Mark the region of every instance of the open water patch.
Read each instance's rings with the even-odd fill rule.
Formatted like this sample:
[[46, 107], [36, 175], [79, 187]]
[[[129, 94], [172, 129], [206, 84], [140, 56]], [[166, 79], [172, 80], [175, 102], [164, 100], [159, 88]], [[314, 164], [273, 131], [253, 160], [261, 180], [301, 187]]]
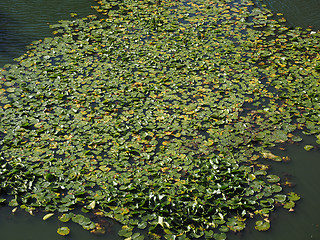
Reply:
[[319, 18], [320, 6], [319, 1], [315, 0], [279, 0], [281, 1], [273, 0], [255, 0], [255, 3], [260, 6], [264, 5], [271, 10], [276, 14], [282, 15], [286, 18], [288, 26], [295, 27], [310, 28], [314, 30], [320, 29], [320, 16]]
[[71, 18], [70, 14], [73, 13], [78, 14], [78, 17], [84, 17], [90, 14], [96, 14], [95, 10], [90, 7], [96, 3], [93, 1], [88, 0], [74, 1], [75, 0], [65, 1], [58, 0], [52, 1], [46, 1], [38, 0], [26, 1], [16, 0], [18, 1], [3, 0], [0, 4], [0, 65], [1, 67], [8, 63], [13, 63], [13, 59], [23, 55], [27, 49], [26, 47], [34, 41], [52, 36], [52, 31], [49, 27], [50, 24], [54, 24], [60, 20], [70, 20]]

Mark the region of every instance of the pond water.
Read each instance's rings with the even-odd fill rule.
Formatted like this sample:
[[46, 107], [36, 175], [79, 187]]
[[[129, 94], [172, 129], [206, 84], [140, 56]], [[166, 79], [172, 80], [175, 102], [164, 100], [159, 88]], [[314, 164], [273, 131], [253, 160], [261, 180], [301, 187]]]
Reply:
[[33, 41], [45, 38], [51, 36], [52, 31], [49, 27], [50, 24], [56, 23], [60, 20], [67, 19], [71, 19], [70, 13], [77, 13], [79, 17], [84, 17], [90, 14], [98, 14], [95, 10], [90, 7], [96, 3], [92, 0], [53, 0], [49, 1], [43, 0], [0, 0], [0, 67], [8, 63], [12, 63], [14, 58], [18, 57], [25, 53], [27, 44], [28, 45]]
[[320, 156], [319, 147], [318, 149], [307, 152], [303, 149], [303, 146], [314, 143], [314, 137], [308, 136], [303, 136], [304, 140], [300, 144], [287, 146], [285, 151], [276, 150], [272, 151], [276, 154], [290, 157], [291, 161], [284, 163], [277, 163], [272, 165], [272, 172], [282, 177], [282, 179], [289, 178], [287, 179], [296, 185], [293, 188], [295, 192], [301, 194], [302, 198], [297, 204], [295, 212], [291, 212], [281, 209], [272, 213], [272, 219], [270, 231], [265, 232], [257, 232], [254, 228], [254, 223], [252, 223], [252, 227], [240, 235], [234, 236], [230, 236], [229, 240], [271, 240], [281, 240], [285, 239], [296, 240], [320, 239], [320, 206], [319, 202], [320, 194], [319, 188], [320, 180], [319, 170], [320, 166]]
[[112, 222], [109, 226], [112, 226], [106, 234], [101, 236], [95, 236], [89, 232], [82, 229], [82, 227], [77, 224], [63, 224], [57, 220], [57, 218], [53, 217], [45, 221], [44, 221], [39, 217], [34, 217], [27, 213], [22, 211], [18, 211], [14, 213], [10, 212], [13, 210], [3, 206], [0, 210], [0, 224], [1, 238], [3, 239], [18, 240], [22, 239], [29, 240], [38, 240], [42, 239], [53, 240], [57, 240], [64, 239], [64, 237], [60, 236], [56, 233], [58, 227], [63, 226], [67, 226], [71, 229], [71, 234], [66, 238], [74, 240], [76, 239], [83, 240], [94, 240], [111, 239], [115, 240], [122, 239], [118, 236], [117, 232], [119, 228], [113, 226]]
[[[285, 151], [279, 150], [278, 154], [290, 156], [292, 162], [273, 164], [273, 172], [281, 176], [287, 176], [295, 185], [294, 191], [302, 195], [302, 199], [298, 203], [294, 213], [282, 210], [277, 211], [272, 214], [272, 228], [267, 232], [260, 233], [254, 230], [254, 224], [244, 232], [236, 235], [230, 235], [229, 240], [265, 240], [269, 239], [278, 240], [288, 239], [295, 240], [320, 239], [320, 206], [319, 202], [320, 196], [319, 186], [320, 182], [320, 153], [319, 148], [306, 152], [302, 146], [315, 141], [313, 137], [304, 137], [304, 141], [299, 144], [287, 147]], [[1, 0], [0, 5], [0, 66], [13, 62], [14, 58], [19, 56], [25, 52], [25, 46], [36, 40], [50, 36], [51, 30], [47, 27], [61, 19], [70, 19], [70, 13], [77, 13], [80, 17], [97, 13], [89, 7], [95, 3], [89, 0], [53, 0], [49, 1], [39, 0]], [[40, 217], [34, 217], [21, 212], [11, 213], [12, 209], [1, 207], [0, 212], [0, 229], [2, 238], [14, 240], [26, 239], [39, 240], [45, 238], [51, 240], [63, 239], [55, 232], [61, 224], [54, 217], [44, 222]], [[266, 4], [268, 8], [275, 12], [282, 12], [287, 19], [289, 25], [294, 26], [306, 27], [311, 25], [315, 29], [320, 29], [320, 2], [316, 0], [265, 0], [256, 2], [260, 4]], [[75, 240], [114, 239], [120, 239], [117, 235], [118, 226], [113, 225], [113, 230], [102, 236], [95, 236], [91, 235], [76, 224], [69, 224], [72, 234], [66, 238]]]
[[287, 20], [287, 24], [290, 26], [296, 26], [306, 28], [310, 26], [314, 29], [320, 29], [320, 1], [316, 0], [254, 0], [259, 5], [266, 4], [267, 8], [271, 10], [275, 13], [282, 13]]

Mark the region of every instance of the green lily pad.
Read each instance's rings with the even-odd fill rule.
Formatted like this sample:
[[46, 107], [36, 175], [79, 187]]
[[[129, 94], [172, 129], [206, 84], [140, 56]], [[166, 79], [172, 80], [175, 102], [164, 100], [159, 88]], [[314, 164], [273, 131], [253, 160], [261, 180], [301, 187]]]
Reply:
[[118, 235], [123, 237], [127, 238], [131, 236], [132, 236], [133, 232], [128, 229], [121, 229], [118, 233]]
[[309, 151], [315, 147], [311, 145], [305, 145], [304, 148], [306, 151]]
[[230, 218], [228, 222], [227, 221], [227, 226], [229, 227], [231, 231], [237, 232], [243, 230], [245, 228], [245, 224], [244, 221], [241, 221], [236, 218]]
[[69, 214], [63, 214], [59, 217], [57, 218], [62, 222], [67, 222], [75, 215], [71, 213], [67, 213]]
[[276, 161], [278, 162], [282, 161], [282, 158], [279, 156], [275, 155], [269, 151], [265, 151], [261, 153], [264, 158], [274, 160], [272, 161]]
[[[82, 226], [88, 226], [93, 222], [90, 219], [90, 218], [84, 216], [79, 214], [72, 216], [72, 221], [81, 225]], [[64, 217], [64, 220], [68, 219], [66, 218], [68, 217]]]
[[131, 237], [132, 240], [144, 240], [144, 236], [139, 233], [134, 233]]
[[289, 200], [294, 201], [298, 201], [301, 197], [297, 194], [293, 192], [289, 192], [288, 195]]
[[283, 207], [286, 209], [290, 209], [294, 208], [295, 204], [295, 202], [294, 201], [290, 201], [286, 203], [285, 203]]
[[60, 227], [59, 229], [58, 227], [57, 233], [62, 236], [64, 236], [69, 235], [70, 231], [71, 230], [67, 227]]
[[48, 213], [50, 214], [46, 214], [43, 218], [43, 220], [47, 220], [48, 219], [54, 215], [54, 213]]
[[[319, 117], [320, 106], [316, 100], [320, 93], [319, 86], [320, 71], [317, 62], [319, 38], [318, 34], [307, 35], [301, 30], [284, 27], [268, 10], [251, 6], [252, 2], [214, 1], [209, 4], [199, 1], [187, 3], [179, 1], [113, 1], [101, 0], [95, 8], [104, 15], [103, 19], [92, 16], [80, 19], [64, 20], [52, 26], [55, 36], [34, 42], [27, 53], [17, 59], [17, 64], [8, 65], [0, 72], [0, 168], [1, 192], [11, 200], [9, 204], [32, 212], [35, 207], [62, 214], [58, 219], [63, 222], [71, 220], [96, 234], [106, 232], [101, 223], [93, 223], [88, 216], [98, 219], [106, 217], [119, 222], [124, 227], [118, 233], [125, 238], [143, 239], [142, 233], [133, 233], [133, 227], [147, 230], [151, 237], [173, 239], [208, 238], [225, 239], [228, 231], [238, 232], [246, 228], [246, 217], [256, 212], [261, 215], [271, 214], [279, 203], [290, 210], [301, 196], [291, 193], [284, 195], [283, 190], [287, 188], [287, 181], [280, 186], [280, 179], [266, 163], [270, 160], [279, 162], [288, 158], [275, 155], [269, 149], [284, 149], [283, 145], [301, 141], [300, 133], [319, 135]], [[262, 230], [268, 227], [265, 220], [255, 225]], [[72, 214], [79, 209], [83, 214]]]
[[223, 240], [227, 239], [227, 235], [224, 233], [215, 233], [213, 236], [214, 239], [217, 240]]
[[274, 196], [275, 200], [280, 203], [284, 203], [286, 201], [287, 197], [286, 195], [282, 194], [278, 194]]
[[211, 229], [210, 231], [206, 231], [204, 232], [205, 234], [205, 238], [208, 239], [213, 238], [214, 233]]
[[292, 141], [297, 142], [301, 142], [303, 139], [299, 136], [294, 136], [290, 139], [292, 139]]
[[256, 222], [256, 224], [255, 229], [259, 231], [265, 231], [269, 229], [270, 227], [270, 223], [266, 221], [260, 220]]
[[145, 229], [147, 226], [147, 222], [141, 222], [139, 223], [138, 223], [137, 227], [140, 229]]
[[268, 182], [275, 183], [280, 181], [280, 177], [279, 177], [275, 175], [269, 175], [266, 177]]

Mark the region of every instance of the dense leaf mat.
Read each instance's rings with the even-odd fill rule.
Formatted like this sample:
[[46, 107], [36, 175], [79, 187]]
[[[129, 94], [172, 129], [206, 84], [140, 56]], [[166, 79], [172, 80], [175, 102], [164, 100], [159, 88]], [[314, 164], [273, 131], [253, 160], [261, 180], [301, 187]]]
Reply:
[[[90, 16], [53, 25], [55, 37], [34, 42], [26, 54], [17, 59], [18, 63], [2, 70], [0, 78], [0, 149], [2, 202], [8, 201], [10, 206], [19, 206], [30, 212], [40, 208], [49, 213], [44, 219], [51, 217], [53, 212], [57, 212], [62, 223], [71, 220], [96, 233], [103, 233], [103, 226], [98, 220], [102, 217], [109, 217], [123, 224], [120, 235], [126, 238], [144, 239], [137, 229], [148, 229], [149, 234], [156, 238], [178, 239], [199, 238], [225, 239], [228, 231], [240, 231], [246, 227], [246, 218], [256, 218], [256, 230], [266, 230], [270, 227], [269, 216], [276, 206], [282, 206], [292, 211], [296, 201], [300, 198], [296, 193], [282, 190], [283, 182], [279, 177], [270, 173], [268, 161], [281, 161], [287, 159], [271, 153], [271, 147], [287, 142], [292, 143], [303, 140], [296, 133], [300, 129], [307, 134], [315, 134], [320, 142], [319, 64], [319, 33], [287, 28], [281, 22], [286, 21], [267, 10], [256, 9], [251, 2], [191, 0], [177, 1], [111, 1], [101, 0], [97, 10], [106, 17]], [[60, 235], [70, 234], [67, 226], [57, 229]], [[76, 212], [78, 208], [94, 214], [95, 218]]]

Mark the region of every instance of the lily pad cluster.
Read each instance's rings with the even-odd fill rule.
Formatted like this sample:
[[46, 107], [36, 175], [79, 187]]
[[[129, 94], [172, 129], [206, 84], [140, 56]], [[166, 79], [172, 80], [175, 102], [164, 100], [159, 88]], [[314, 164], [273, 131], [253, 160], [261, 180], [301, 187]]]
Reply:
[[[133, 239], [145, 239], [138, 230], [146, 229], [153, 238], [178, 239], [205, 238], [226, 239], [229, 231], [237, 232], [245, 229], [247, 218], [256, 218], [256, 230], [264, 231], [270, 228], [269, 215], [278, 205], [292, 211], [300, 195], [283, 189], [283, 181], [270, 171], [269, 162], [288, 160], [271, 152], [271, 148], [280, 144], [300, 142], [302, 138], [296, 132], [301, 129], [306, 134], [320, 134], [319, 68], [319, 34], [308, 30], [291, 29], [283, 25], [284, 18], [276, 20], [269, 10], [256, 8], [251, 1], [192, 0], [176, 1], [157, 0], [153, 1], [140, 0], [111, 1], [101, 0], [97, 9], [105, 18], [89, 17], [60, 22], [52, 26], [55, 36], [34, 42], [26, 54], [17, 59], [17, 65], [7, 65], [0, 74], [0, 187], [3, 201], [14, 207], [20, 206], [30, 212], [41, 209], [47, 212], [46, 219], [57, 213], [62, 222], [73, 221], [94, 233], [104, 233], [104, 227], [98, 220], [107, 216], [123, 225], [118, 235]], [[57, 230], [60, 235], [67, 235], [70, 231], [68, 227], [62, 227]], [[80, 207], [84, 213], [80, 215], [76, 212]]]

